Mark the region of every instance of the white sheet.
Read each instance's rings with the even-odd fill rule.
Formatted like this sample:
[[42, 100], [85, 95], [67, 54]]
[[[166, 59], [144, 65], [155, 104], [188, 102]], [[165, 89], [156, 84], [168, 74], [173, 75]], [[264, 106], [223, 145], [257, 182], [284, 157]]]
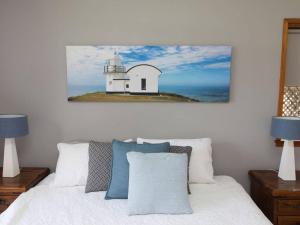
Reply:
[[20, 196], [0, 217], [0, 224], [3, 225], [271, 225], [271, 224], [240, 185], [232, 178], [225, 176], [215, 176], [216, 184], [194, 184], [190, 185], [192, 193], [190, 200], [194, 213], [190, 215], [159, 215], [127, 216], [127, 200], [104, 200], [105, 192], [100, 192], [85, 194], [83, 186], [58, 188], [51, 186], [55, 174], [51, 174], [37, 186]]

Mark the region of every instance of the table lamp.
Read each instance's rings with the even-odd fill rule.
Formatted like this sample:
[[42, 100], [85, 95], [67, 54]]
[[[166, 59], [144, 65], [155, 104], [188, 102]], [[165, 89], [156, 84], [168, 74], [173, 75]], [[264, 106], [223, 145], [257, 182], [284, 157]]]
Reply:
[[6, 115], [0, 114], [0, 138], [5, 138], [4, 149], [3, 171], [2, 176], [5, 177], [13, 177], [17, 176], [20, 172], [15, 140], [16, 137], [24, 136], [28, 134], [28, 127], [27, 116], [25, 115]]
[[294, 141], [300, 140], [300, 117], [282, 117], [278, 116], [276, 117], [272, 117], [271, 135], [275, 138], [281, 138], [284, 142], [283, 150], [281, 158], [278, 176], [284, 180], [289, 180], [293, 181], [296, 180], [295, 164], [294, 149]]

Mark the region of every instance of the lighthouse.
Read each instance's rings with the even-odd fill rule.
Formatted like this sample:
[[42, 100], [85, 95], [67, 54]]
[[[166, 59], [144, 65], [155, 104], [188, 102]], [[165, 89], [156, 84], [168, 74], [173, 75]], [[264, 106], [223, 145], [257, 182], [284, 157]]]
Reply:
[[114, 52], [114, 56], [110, 59], [107, 60], [104, 67], [104, 74], [106, 77], [106, 93], [124, 93], [128, 92], [129, 84], [128, 85], [129, 80], [126, 74], [126, 68], [122, 63], [119, 54], [116, 52]]
[[115, 52], [113, 57], [107, 60], [104, 67], [104, 74], [106, 77], [106, 93], [113, 93], [137, 95], [159, 95], [158, 82], [161, 72], [157, 67], [147, 64], [140, 64], [133, 66], [126, 71], [125, 67], [122, 63], [119, 53]]

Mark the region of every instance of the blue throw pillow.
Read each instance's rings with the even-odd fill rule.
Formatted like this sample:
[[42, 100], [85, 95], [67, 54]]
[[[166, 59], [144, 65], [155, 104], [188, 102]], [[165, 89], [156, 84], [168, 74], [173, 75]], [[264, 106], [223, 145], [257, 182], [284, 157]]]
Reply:
[[146, 154], [134, 152], [128, 152], [127, 157], [130, 165], [129, 174], [130, 174], [129, 181], [128, 206], [128, 211], [129, 215], [160, 214], [188, 214], [193, 212], [190, 205], [186, 186], [187, 180], [187, 165], [188, 161], [187, 154], [166, 153]]
[[148, 153], [152, 153], [169, 152], [170, 145], [169, 143], [155, 144], [146, 144], [128, 143], [120, 141], [114, 140], [113, 139], [112, 146], [113, 151], [112, 156], [112, 161], [111, 178], [109, 186], [106, 194], [105, 199], [128, 199], [128, 191], [129, 169], [129, 164], [127, 160], [127, 153], [132, 151], [137, 152]]

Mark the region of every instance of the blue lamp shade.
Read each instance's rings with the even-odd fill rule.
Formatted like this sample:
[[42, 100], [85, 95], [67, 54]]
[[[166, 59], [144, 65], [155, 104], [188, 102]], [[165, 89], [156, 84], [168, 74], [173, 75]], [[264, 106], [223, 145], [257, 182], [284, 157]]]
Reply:
[[1, 115], [0, 113], [0, 138], [13, 138], [27, 135], [29, 131], [28, 130], [28, 125], [27, 116], [25, 115]]
[[298, 117], [282, 117], [276, 116], [278, 117], [272, 117], [271, 134], [272, 137], [276, 138], [280, 138], [286, 140], [300, 140], [300, 118]]

